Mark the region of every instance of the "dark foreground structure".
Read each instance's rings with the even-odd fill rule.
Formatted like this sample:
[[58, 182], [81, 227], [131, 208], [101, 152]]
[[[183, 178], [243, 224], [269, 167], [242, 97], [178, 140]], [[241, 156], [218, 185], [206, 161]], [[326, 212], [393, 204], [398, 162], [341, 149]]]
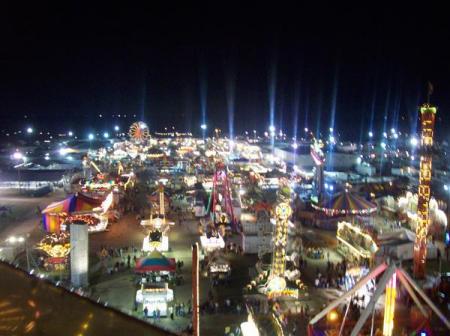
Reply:
[[0, 262], [0, 335], [80, 335], [86, 336], [91, 335], [131, 335], [135, 336], [142, 335], [152, 336], [165, 335], [176, 335], [170, 332], [163, 330], [98, 303], [92, 301], [46, 281], [29, 275], [23, 271], [3, 262]]

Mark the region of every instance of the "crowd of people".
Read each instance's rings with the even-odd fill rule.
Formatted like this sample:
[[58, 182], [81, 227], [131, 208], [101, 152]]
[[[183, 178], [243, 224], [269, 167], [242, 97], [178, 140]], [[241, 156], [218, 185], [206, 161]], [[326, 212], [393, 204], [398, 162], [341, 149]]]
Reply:
[[306, 249], [306, 254], [309, 258], [314, 259], [323, 259], [324, 257], [324, 252], [322, 248], [318, 247], [310, 247]]
[[345, 259], [342, 262], [334, 263], [328, 260], [327, 265], [326, 274], [321, 274], [317, 268], [316, 272], [316, 276], [314, 282], [315, 287], [320, 288], [336, 288], [345, 289], [346, 276], [347, 268], [347, 263]]
[[242, 303], [228, 298], [222, 301], [208, 299], [207, 301], [200, 305], [200, 313], [203, 314], [240, 314], [244, 313], [244, 308]]

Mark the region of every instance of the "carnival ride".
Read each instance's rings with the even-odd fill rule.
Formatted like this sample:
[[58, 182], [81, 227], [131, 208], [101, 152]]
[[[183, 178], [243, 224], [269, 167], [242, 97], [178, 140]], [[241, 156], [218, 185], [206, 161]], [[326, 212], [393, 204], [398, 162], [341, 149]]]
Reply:
[[[447, 318], [437, 307], [414, 280], [410, 277], [408, 273], [394, 263], [389, 264], [384, 262], [373, 269], [352, 288], [343, 295], [332, 302], [324, 309], [310, 320], [308, 328], [308, 336], [323, 335], [323, 330], [318, 330], [314, 327], [323, 317], [333, 315], [333, 320], [338, 320], [338, 314], [334, 309], [342, 304], [347, 303], [345, 311], [339, 329], [339, 335], [343, 334], [350, 305], [350, 302], [360, 289], [364, 287], [368, 282], [374, 280], [381, 275], [375, 290], [368, 303], [360, 315], [356, 323], [352, 326], [350, 335], [355, 336], [359, 335], [369, 317], [372, 316], [370, 330], [370, 335], [373, 335], [375, 324], [375, 305], [384, 292], [385, 296], [384, 303], [383, 336], [392, 336], [394, 329], [394, 318], [396, 310], [396, 299], [398, 291], [397, 285], [397, 278], [412, 299], [423, 316], [425, 321], [429, 320], [429, 315], [423, 303], [429, 306], [447, 328], [450, 330], [450, 322]], [[346, 335], [350, 332], [346, 330]], [[421, 328], [422, 324], [417, 327]]]
[[158, 189], [158, 203], [153, 203], [159, 205], [156, 209], [152, 209], [150, 219], [141, 221], [141, 225], [149, 228], [149, 232], [146, 236], [143, 241], [143, 251], [150, 252], [154, 250], [163, 251], [168, 251], [169, 247], [168, 232], [170, 228], [174, 223], [167, 220], [165, 215], [166, 213], [166, 196], [164, 192], [164, 186], [161, 184]]
[[312, 207], [316, 210], [325, 213], [325, 215], [330, 217], [337, 216], [351, 216], [358, 215], [360, 216], [369, 215], [377, 211], [377, 204], [373, 203], [354, 193], [348, 191], [344, 191], [337, 194], [330, 198], [323, 199], [316, 204], [312, 202]]
[[113, 193], [111, 192], [103, 199], [92, 198], [82, 193], [78, 193], [69, 197], [62, 201], [50, 203], [42, 212], [42, 221], [44, 230], [49, 233], [59, 233], [67, 230], [67, 226], [74, 222], [75, 220], [85, 222], [88, 226], [89, 232], [105, 231], [108, 224], [108, 213], [114, 201]]
[[[305, 290], [306, 288], [298, 276], [294, 281], [289, 281], [290, 272], [286, 272], [286, 253], [288, 233], [289, 219], [292, 214], [292, 210], [288, 203], [282, 202], [277, 205], [275, 209], [275, 230], [273, 236], [272, 259], [270, 270], [262, 271], [246, 288], [250, 291], [255, 289], [259, 292], [266, 295], [270, 299], [282, 296], [291, 296], [297, 298], [299, 297], [299, 290]], [[288, 282], [293, 282], [297, 288], [290, 288]]]
[[211, 214], [211, 219], [215, 226], [222, 226], [230, 228], [236, 233], [238, 230], [238, 221], [234, 213], [232, 199], [232, 193], [231, 184], [228, 177], [227, 167], [222, 162], [216, 164], [213, 180], [212, 190], [209, 198], [207, 213]]
[[142, 142], [148, 139], [150, 136], [149, 130], [147, 124], [141, 121], [137, 122], [134, 122], [130, 127], [129, 131], [129, 135], [132, 140], [136, 142]]
[[[82, 162], [83, 169], [86, 171], [88, 169], [92, 167], [96, 172], [96, 175], [95, 175], [97, 179], [102, 180], [104, 179], [104, 175], [103, 173], [94, 161], [86, 155], [86, 156], [83, 157]], [[87, 175], [85, 171], [84, 177], [87, 178], [89, 177], [85, 175]]]
[[420, 109], [422, 130], [421, 139], [421, 147], [420, 168], [418, 194], [418, 204], [417, 209], [418, 221], [416, 229], [416, 239], [414, 247], [414, 276], [420, 278], [425, 278], [425, 270], [427, 247], [427, 242], [428, 228], [430, 223], [429, 212], [429, 204], [431, 193], [432, 161], [433, 135], [434, 131], [435, 119], [437, 108], [425, 103]]
[[353, 225], [344, 221], [338, 222], [336, 238], [337, 238], [338, 242], [343, 245], [338, 247], [343, 248], [347, 253], [349, 249], [352, 253], [349, 255], [354, 255], [358, 258], [361, 258], [371, 260], [374, 255], [379, 249], [376, 243], [371, 235], [356, 225]]
[[70, 252], [70, 236], [68, 232], [62, 232], [60, 233], [54, 233], [46, 235], [36, 246], [36, 249], [43, 251], [46, 255], [45, 262], [47, 266], [52, 265], [57, 269], [63, 269], [67, 262], [67, 258]]

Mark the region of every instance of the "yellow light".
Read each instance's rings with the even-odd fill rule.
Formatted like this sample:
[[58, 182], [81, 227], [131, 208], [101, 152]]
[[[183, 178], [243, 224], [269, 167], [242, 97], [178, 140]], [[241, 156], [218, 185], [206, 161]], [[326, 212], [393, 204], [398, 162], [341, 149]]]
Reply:
[[335, 310], [330, 311], [327, 315], [327, 319], [331, 322], [334, 322], [338, 320], [339, 315], [338, 314]]
[[386, 287], [385, 296], [384, 324], [383, 325], [383, 336], [392, 336], [394, 324], [395, 301], [396, 299], [396, 273], [394, 273], [392, 277], [389, 281]]

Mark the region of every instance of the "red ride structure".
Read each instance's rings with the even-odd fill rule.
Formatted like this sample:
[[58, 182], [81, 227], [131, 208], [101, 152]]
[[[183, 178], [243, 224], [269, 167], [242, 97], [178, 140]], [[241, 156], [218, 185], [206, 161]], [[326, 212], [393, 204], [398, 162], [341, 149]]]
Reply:
[[237, 230], [237, 221], [233, 211], [232, 194], [231, 186], [228, 178], [227, 167], [222, 163], [216, 163], [215, 172], [213, 178], [213, 185], [209, 205], [209, 212], [213, 221], [216, 226], [223, 225], [229, 225], [235, 233]]

